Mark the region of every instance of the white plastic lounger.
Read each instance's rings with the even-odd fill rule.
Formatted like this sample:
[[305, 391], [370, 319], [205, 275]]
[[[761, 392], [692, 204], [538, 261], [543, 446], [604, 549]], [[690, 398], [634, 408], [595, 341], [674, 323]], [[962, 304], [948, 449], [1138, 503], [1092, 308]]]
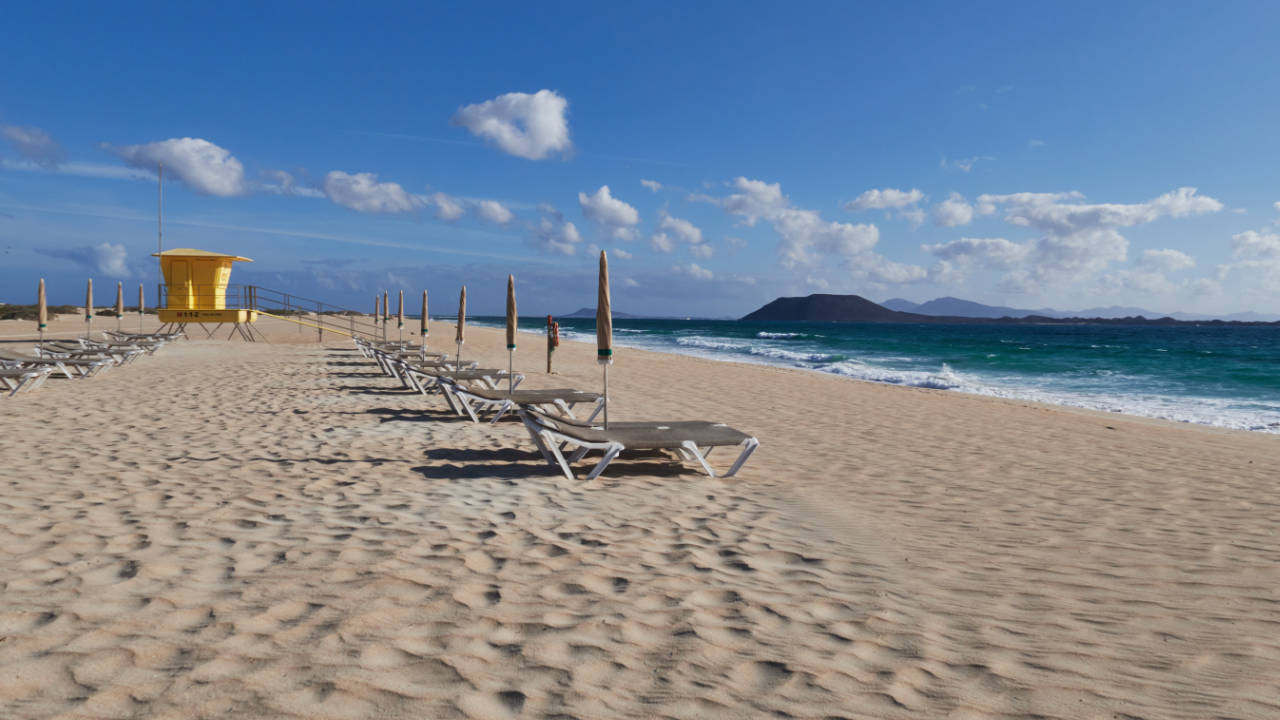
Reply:
[[0, 351], [0, 365], [23, 367], [38, 367], [45, 366], [50, 367], [61, 373], [69, 379], [93, 377], [107, 368], [114, 366], [114, 361], [103, 357], [89, 358], [62, 358], [30, 355], [9, 351]]
[[455, 384], [451, 389], [454, 397], [474, 422], [479, 422], [478, 414], [488, 409], [497, 409], [490, 423], [496, 423], [507, 412], [515, 407], [527, 405], [542, 408], [554, 407], [556, 411], [569, 418], [575, 418], [572, 407], [581, 403], [591, 403], [595, 406], [586, 421], [592, 421], [603, 407], [603, 396], [596, 393], [567, 388], [532, 390], [513, 390], [478, 387], [464, 387]]
[[9, 391], [9, 396], [11, 397], [21, 391], [29, 392], [40, 387], [54, 369], [48, 365], [37, 367], [0, 368], [0, 384]]
[[[532, 408], [522, 407], [519, 412], [535, 444], [549, 464], [558, 465], [568, 479], [575, 478], [570, 464], [579, 460], [591, 450], [603, 450], [604, 456], [586, 476], [587, 480], [595, 479], [621, 452], [628, 450], [674, 450], [686, 461], [695, 461], [710, 477], [718, 477], [706, 459], [717, 446], [736, 446], [742, 449], [729, 470], [719, 477], [730, 477], [737, 473], [759, 444], [756, 438], [722, 424], [698, 421], [611, 423], [607, 431], [602, 426], [560, 421]], [[564, 447], [578, 447], [567, 460], [564, 454]]]

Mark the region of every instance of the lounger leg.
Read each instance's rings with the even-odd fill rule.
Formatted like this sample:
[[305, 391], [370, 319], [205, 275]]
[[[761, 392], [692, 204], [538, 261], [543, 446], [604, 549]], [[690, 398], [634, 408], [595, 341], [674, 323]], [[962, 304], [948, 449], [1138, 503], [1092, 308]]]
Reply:
[[522, 422], [539, 452], [540, 452], [547, 463], [554, 466], [556, 462], [553, 456], [547, 447], [537, 427], [522, 413], [520, 415]]
[[475, 424], [480, 422], [470, 402], [460, 393], [454, 393], [450, 392], [463, 408]]
[[691, 441], [685, 441], [682, 445], [685, 452], [688, 456], [692, 456], [709, 476], [716, 477], [715, 472], [707, 462], [705, 457], [696, 444]]
[[593, 422], [596, 417], [604, 408], [604, 398], [602, 397], [596, 401], [595, 407], [587, 419], [587, 423]]
[[737, 473], [740, 468], [747, 460], [759, 444], [758, 440], [753, 437], [743, 441], [742, 445], [744, 449], [738, 458], [727, 473], [723, 477], [730, 477]]
[[490, 424], [496, 424], [501, 418], [514, 404], [508, 399], [504, 399], [494, 417], [493, 417]]
[[[567, 479], [573, 480], [574, 476], [571, 468], [560, 451], [556, 446], [552, 438], [544, 431], [539, 431], [542, 437], [544, 442], [554, 455]], [[610, 461], [613, 458], [606, 456]], [[597, 472], [602, 469], [604, 468], [597, 468]]]
[[598, 476], [625, 447], [619, 443], [613, 443], [604, 450], [604, 456], [601, 460], [586, 477], [588, 481], [592, 480]]

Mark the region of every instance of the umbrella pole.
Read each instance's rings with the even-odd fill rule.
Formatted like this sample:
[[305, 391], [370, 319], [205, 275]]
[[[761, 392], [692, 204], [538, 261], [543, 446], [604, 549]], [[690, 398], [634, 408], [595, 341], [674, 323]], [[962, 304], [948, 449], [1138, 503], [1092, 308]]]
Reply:
[[455, 365], [456, 369], [461, 370], [461, 355], [462, 341], [457, 341], [457, 351], [455, 357]]
[[608, 363], [602, 364], [603, 372], [603, 391], [604, 401], [603, 406], [604, 428], [608, 430], [608, 409], [609, 405], [608, 384]]
[[513, 361], [514, 351], [513, 347], [508, 349], [509, 359], [508, 379], [509, 381], [509, 394], [513, 391], [514, 387], [513, 378]]

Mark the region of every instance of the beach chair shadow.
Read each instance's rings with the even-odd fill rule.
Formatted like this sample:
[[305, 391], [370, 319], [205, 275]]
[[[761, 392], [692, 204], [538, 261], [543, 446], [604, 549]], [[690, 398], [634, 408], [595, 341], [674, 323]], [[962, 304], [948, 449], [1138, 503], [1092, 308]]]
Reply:
[[372, 414], [380, 416], [380, 422], [461, 422], [465, 419], [448, 412], [430, 409], [374, 408], [360, 412], [363, 414]]
[[547, 476], [546, 471], [538, 465], [531, 463], [481, 464], [485, 461], [477, 460], [475, 464], [461, 464], [447, 463], [439, 465], [426, 465], [411, 467], [411, 471], [420, 474], [424, 479], [463, 482], [469, 480], [498, 479], [510, 481], [523, 480]]
[[370, 385], [342, 385], [334, 387], [348, 392], [375, 395], [384, 395], [407, 396], [414, 393], [414, 390], [403, 388], [390, 388], [386, 386]]

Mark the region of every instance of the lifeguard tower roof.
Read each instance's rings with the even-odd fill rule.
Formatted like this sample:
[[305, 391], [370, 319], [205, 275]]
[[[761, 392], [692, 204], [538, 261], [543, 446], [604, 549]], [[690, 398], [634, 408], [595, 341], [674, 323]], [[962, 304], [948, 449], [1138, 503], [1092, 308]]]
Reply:
[[184, 257], [214, 259], [226, 259], [231, 261], [252, 262], [252, 260], [246, 257], [231, 255], [196, 249], [186, 248], [176, 248], [158, 253], [151, 254], [152, 256], [165, 258], [176, 257]]

